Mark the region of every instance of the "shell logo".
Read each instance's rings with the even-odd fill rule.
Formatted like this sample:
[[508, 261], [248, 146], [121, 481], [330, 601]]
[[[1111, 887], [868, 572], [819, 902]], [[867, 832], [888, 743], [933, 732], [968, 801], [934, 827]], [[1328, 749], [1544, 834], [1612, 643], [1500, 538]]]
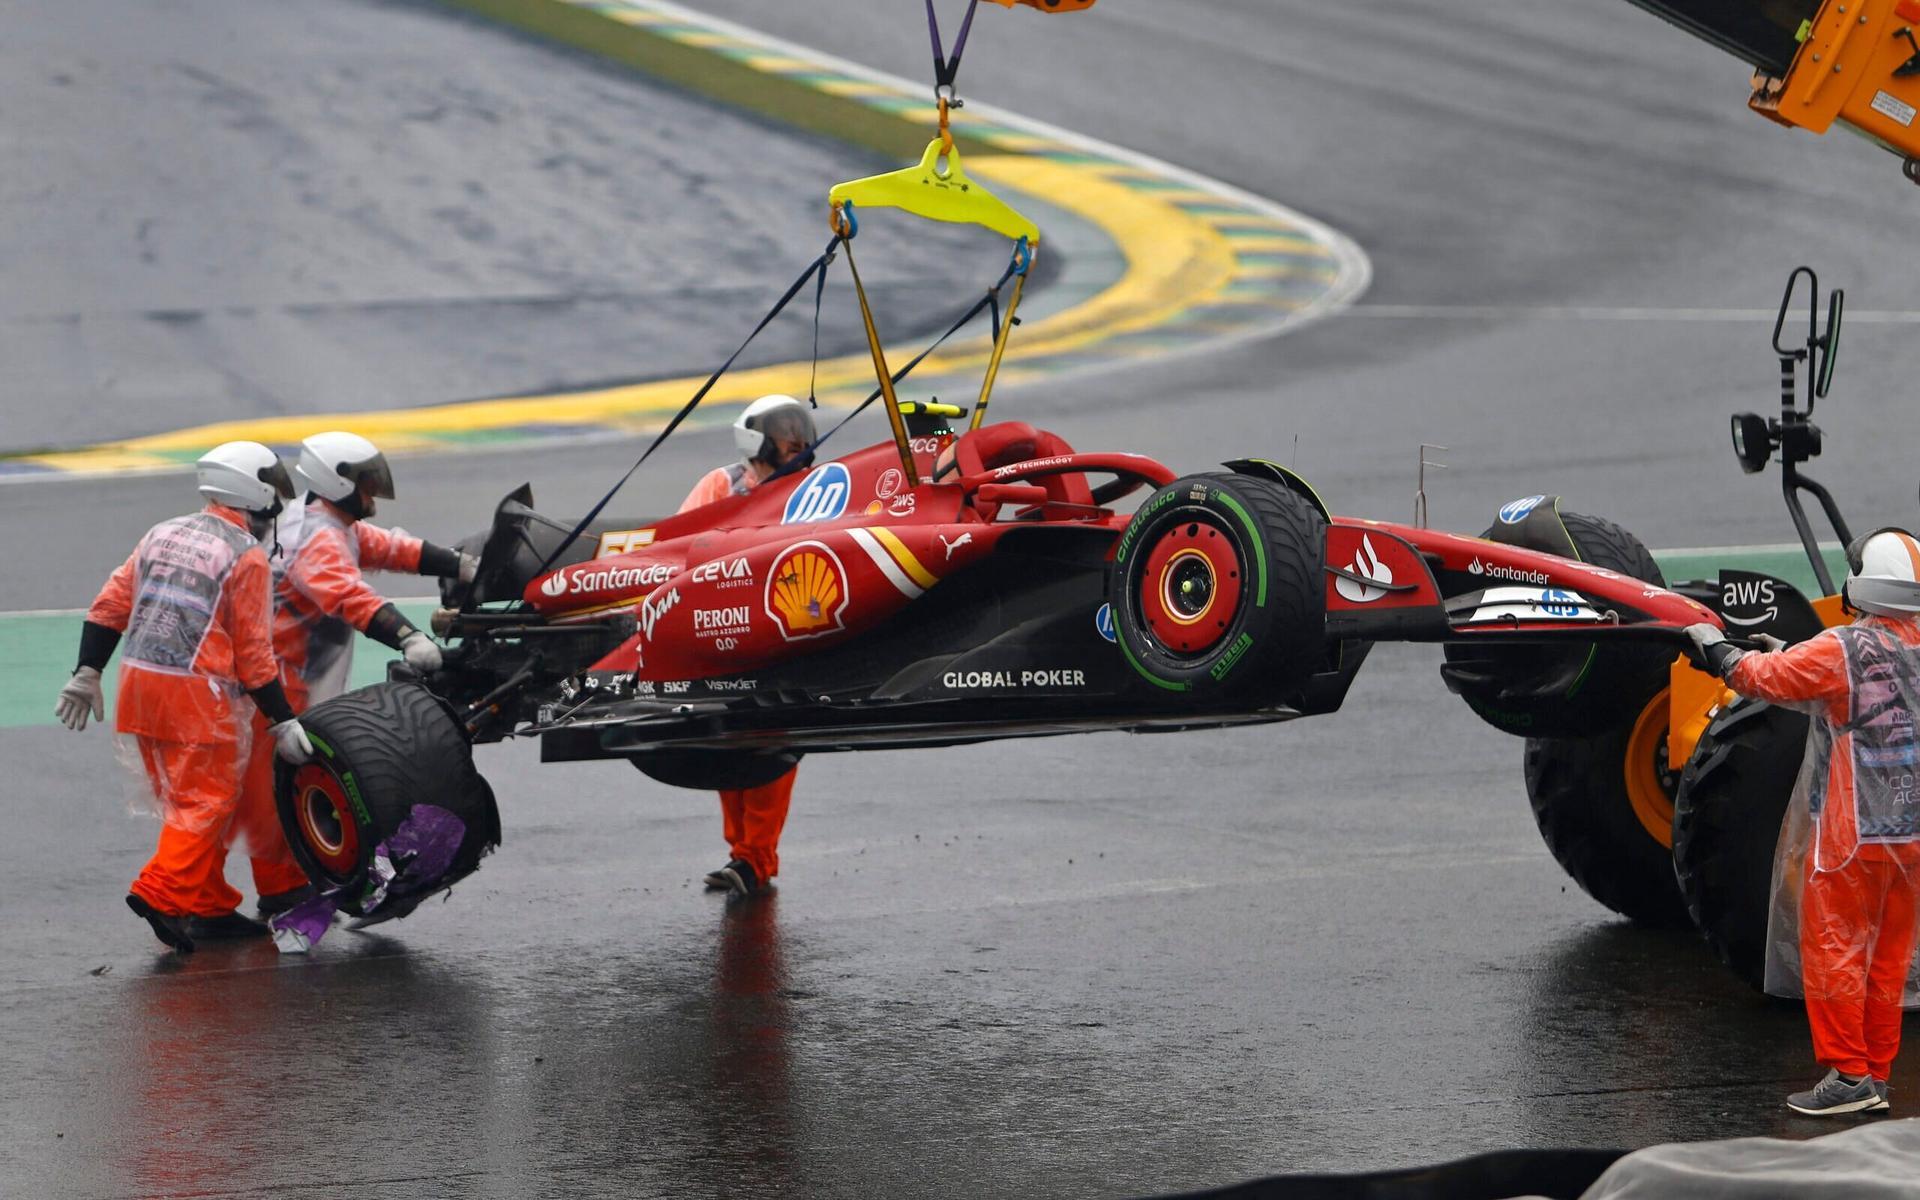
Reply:
[[844, 567], [835, 553], [819, 542], [802, 542], [788, 548], [773, 562], [765, 594], [765, 607], [786, 640], [801, 640], [843, 630], [842, 616], [850, 599]]

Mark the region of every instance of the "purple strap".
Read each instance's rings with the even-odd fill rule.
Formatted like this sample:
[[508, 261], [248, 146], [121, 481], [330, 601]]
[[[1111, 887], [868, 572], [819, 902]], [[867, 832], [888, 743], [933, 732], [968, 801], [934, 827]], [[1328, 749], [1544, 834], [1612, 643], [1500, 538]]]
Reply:
[[949, 59], [944, 53], [937, 18], [932, 0], [925, 0], [937, 87], [951, 88], [954, 84], [979, 0], [970, 0], [952, 55]]

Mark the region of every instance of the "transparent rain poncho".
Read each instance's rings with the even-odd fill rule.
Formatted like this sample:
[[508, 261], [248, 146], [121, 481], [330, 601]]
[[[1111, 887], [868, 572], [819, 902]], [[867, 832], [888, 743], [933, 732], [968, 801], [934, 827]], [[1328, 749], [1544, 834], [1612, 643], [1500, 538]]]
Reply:
[[115, 716], [117, 756], [130, 773], [129, 797], [135, 811], [153, 811], [167, 823], [189, 833], [203, 833], [229, 820], [239, 801], [242, 775], [250, 748], [254, 705], [235, 681], [201, 673], [202, 649], [219, 628], [219, 614], [226, 582], [238, 558], [255, 543], [246, 531], [205, 511], [164, 522], [150, 530], [135, 553], [130, 615], [123, 647]]
[[[1915, 956], [1915, 909], [1920, 900], [1920, 742], [1915, 718], [1920, 712], [1920, 647], [1901, 640], [1900, 631], [1915, 634], [1911, 623], [1870, 618], [1820, 635], [1838, 640], [1845, 672], [1845, 698], [1777, 701], [1811, 716], [1808, 743], [1776, 849], [1764, 985], [1769, 994], [1846, 1004], [1872, 1000], [1920, 1007], [1920, 956]], [[1838, 677], [1827, 681], [1827, 696], [1839, 695]]]

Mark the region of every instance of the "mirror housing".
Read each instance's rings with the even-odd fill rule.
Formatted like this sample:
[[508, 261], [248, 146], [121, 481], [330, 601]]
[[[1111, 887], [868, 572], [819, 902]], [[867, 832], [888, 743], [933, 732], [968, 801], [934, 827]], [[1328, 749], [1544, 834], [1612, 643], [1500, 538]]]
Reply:
[[1819, 341], [1820, 358], [1813, 386], [1814, 396], [1822, 399], [1827, 395], [1831, 382], [1839, 344], [1839, 337], [1844, 309], [1844, 290], [1836, 289], [1831, 293], [1825, 330]]

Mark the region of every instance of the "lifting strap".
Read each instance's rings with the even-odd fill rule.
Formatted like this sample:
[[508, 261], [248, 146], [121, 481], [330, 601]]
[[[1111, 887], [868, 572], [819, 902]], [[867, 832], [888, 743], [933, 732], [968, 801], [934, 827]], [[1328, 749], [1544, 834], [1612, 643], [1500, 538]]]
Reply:
[[838, 249], [847, 244], [837, 233], [823, 251], [799, 276], [729, 357], [679, 410], [626, 472], [575, 526], [540, 566], [534, 576], [544, 575], [586, 529], [638, 469], [698, 406], [749, 345], [785, 308], [809, 281], [817, 279], [815, 336], [817, 357], [818, 307], [827, 271]]

